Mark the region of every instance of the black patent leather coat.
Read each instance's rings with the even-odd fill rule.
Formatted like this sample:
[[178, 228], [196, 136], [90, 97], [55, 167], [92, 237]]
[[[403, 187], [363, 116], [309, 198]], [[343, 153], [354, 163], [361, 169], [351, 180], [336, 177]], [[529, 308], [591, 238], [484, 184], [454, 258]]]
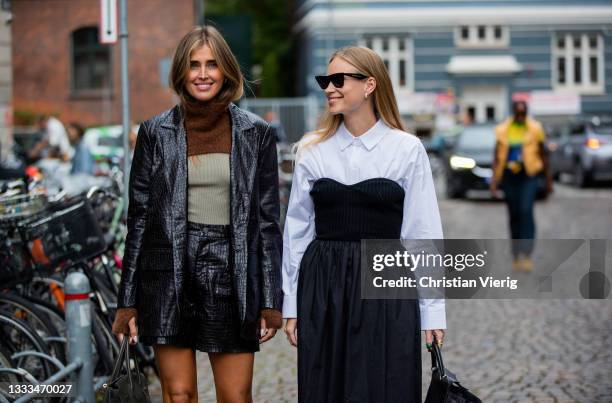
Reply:
[[[118, 301], [118, 307], [137, 307], [139, 332], [148, 336], [170, 336], [178, 334], [186, 306], [183, 301], [187, 237], [187, 147], [182, 108], [175, 107], [146, 121], [140, 126], [132, 164], [129, 185], [128, 229]], [[274, 128], [255, 115], [230, 104], [232, 131], [230, 162], [230, 220], [234, 286], [236, 292], [242, 337], [258, 338], [260, 310], [264, 308], [282, 310], [282, 290], [281, 267], [282, 238], [279, 220], [278, 170]]]

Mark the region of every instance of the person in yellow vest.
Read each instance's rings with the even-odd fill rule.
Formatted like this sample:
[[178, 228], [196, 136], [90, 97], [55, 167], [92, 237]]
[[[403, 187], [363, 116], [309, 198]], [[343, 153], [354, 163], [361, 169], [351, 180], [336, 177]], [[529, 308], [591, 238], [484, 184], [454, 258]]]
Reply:
[[523, 101], [513, 102], [513, 116], [504, 121], [495, 128], [496, 144], [494, 153], [493, 172], [490, 188], [493, 196], [497, 198], [498, 188], [503, 190], [506, 203], [508, 208], [510, 229], [514, 262], [514, 267], [519, 270], [530, 271], [534, 267], [530, 257], [534, 247], [535, 232], [534, 205], [538, 187], [538, 176], [543, 174], [546, 180], [546, 195], [552, 193], [552, 179], [549, 168], [547, 150], [544, 143], [545, 139], [545, 134], [541, 124], [535, 120], [527, 117], [527, 104]]

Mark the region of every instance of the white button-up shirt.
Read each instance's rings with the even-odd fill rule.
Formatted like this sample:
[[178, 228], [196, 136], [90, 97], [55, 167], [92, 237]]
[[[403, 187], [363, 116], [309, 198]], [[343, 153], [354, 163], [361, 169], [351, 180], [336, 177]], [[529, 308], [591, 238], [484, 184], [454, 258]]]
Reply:
[[[428, 157], [422, 144], [416, 136], [389, 127], [380, 119], [376, 124], [365, 133], [355, 138], [343, 124], [333, 136], [327, 140], [304, 148], [298, 152], [285, 224], [282, 268], [284, 297], [283, 316], [289, 318], [297, 318], [297, 294], [299, 266], [305, 250], [315, 236], [314, 205], [309, 193], [316, 180], [325, 177], [349, 185], [373, 178], [388, 178], [401, 185], [405, 193], [401, 239], [443, 239], [441, 222]], [[421, 330], [446, 329], [445, 303], [443, 299], [420, 299]], [[313, 137], [302, 139], [305, 144]]]

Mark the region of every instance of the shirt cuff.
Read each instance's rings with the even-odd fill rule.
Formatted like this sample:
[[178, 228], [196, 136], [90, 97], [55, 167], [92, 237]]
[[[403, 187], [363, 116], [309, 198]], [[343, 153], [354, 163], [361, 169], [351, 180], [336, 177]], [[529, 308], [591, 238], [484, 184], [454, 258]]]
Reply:
[[284, 295], [283, 304], [283, 318], [287, 319], [288, 318], [297, 318], [297, 299], [296, 295]]
[[429, 330], [446, 329], [446, 318], [445, 307], [443, 304], [438, 306], [425, 305], [420, 307], [421, 326], [421, 330]]

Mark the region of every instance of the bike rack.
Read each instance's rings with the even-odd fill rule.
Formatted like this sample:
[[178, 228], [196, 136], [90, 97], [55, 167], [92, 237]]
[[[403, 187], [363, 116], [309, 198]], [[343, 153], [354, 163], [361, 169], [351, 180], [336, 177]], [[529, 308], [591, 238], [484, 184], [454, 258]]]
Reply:
[[42, 353], [35, 351], [22, 351], [24, 352], [15, 353], [15, 354], [11, 356], [11, 359], [21, 358], [22, 357], [29, 356], [33, 356], [45, 359], [50, 362], [54, 365], [60, 370], [64, 369], [65, 367], [58, 359], [47, 354]]
[[32, 375], [26, 370], [22, 368], [0, 368], [0, 373], [11, 373], [16, 375], [21, 376], [26, 380], [31, 383], [39, 383], [39, 381]]
[[67, 344], [67, 340], [65, 337], [47, 336], [49, 337], [45, 337], [42, 339], [46, 342], [56, 342], [60, 343]]
[[[33, 351], [26, 351], [13, 354], [12, 359], [27, 356], [34, 356], [48, 360], [60, 370], [44, 381], [40, 383], [24, 369], [0, 369], [0, 372], [10, 372], [24, 377], [32, 383], [44, 385], [55, 383], [69, 376], [76, 382], [76, 395], [72, 400], [87, 403], [95, 403], [95, 391], [93, 383], [93, 371], [91, 338], [92, 330], [92, 310], [89, 298], [90, 286], [87, 276], [79, 272], [72, 272], [67, 277], [65, 282], [66, 316], [68, 347], [68, 364], [64, 366], [59, 360], [46, 354]], [[24, 403], [38, 397], [32, 393], [18, 398], [14, 403]], [[100, 386], [104, 383], [105, 378], [97, 382]], [[3, 403], [6, 399], [0, 395], [0, 402]]]

